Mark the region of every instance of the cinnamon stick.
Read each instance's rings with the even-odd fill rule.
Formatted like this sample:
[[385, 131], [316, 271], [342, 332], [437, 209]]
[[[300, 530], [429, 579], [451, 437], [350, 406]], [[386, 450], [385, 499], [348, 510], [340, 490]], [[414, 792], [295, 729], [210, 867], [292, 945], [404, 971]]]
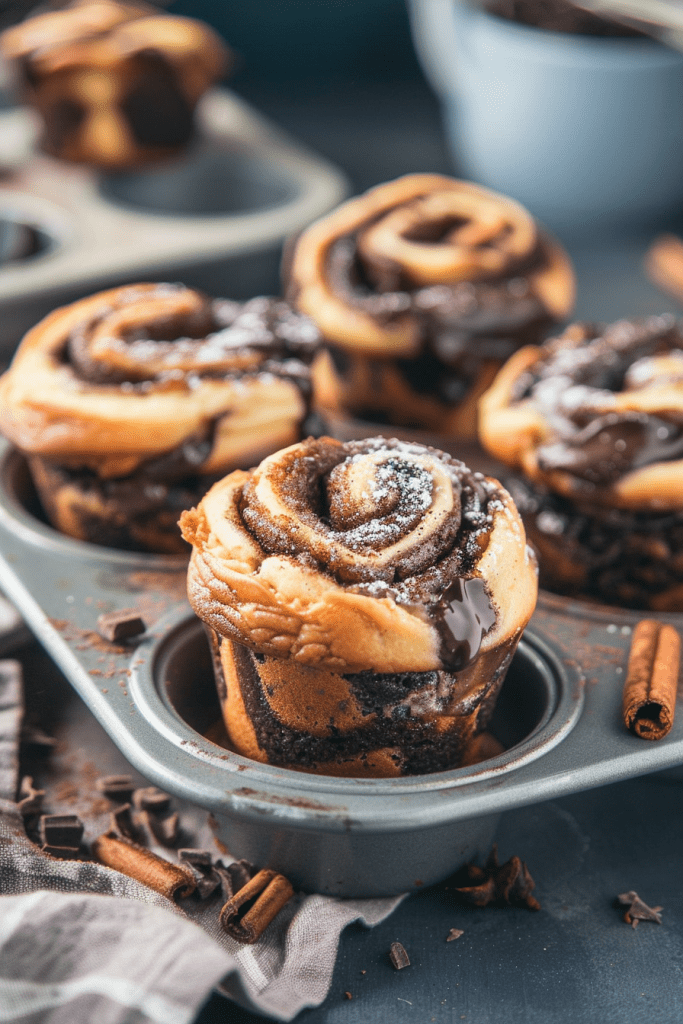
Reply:
[[285, 877], [270, 869], [263, 869], [256, 874], [234, 895], [225, 904], [220, 913], [220, 922], [225, 931], [239, 942], [253, 944], [259, 939], [265, 929], [294, 894], [292, 885]]
[[674, 235], [667, 234], [657, 237], [645, 256], [645, 269], [650, 279], [659, 287], [673, 295], [678, 301], [683, 301], [683, 241]]
[[673, 626], [652, 620], [641, 620], [634, 629], [623, 696], [623, 714], [626, 727], [634, 734], [644, 739], [657, 740], [667, 735], [671, 728], [674, 720], [680, 657], [680, 637]]
[[108, 832], [96, 839], [92, 845], [92, 853], [101, 863], [143, 883], [169, 899], [188, 896], [195, 890], [195, 882], [191, 872], [186, 868], [170, 862], [139, 845]]

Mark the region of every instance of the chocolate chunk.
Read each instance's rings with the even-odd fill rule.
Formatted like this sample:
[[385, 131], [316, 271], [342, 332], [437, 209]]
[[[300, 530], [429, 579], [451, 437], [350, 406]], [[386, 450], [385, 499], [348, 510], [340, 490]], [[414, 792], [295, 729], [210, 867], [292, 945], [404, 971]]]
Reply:
[[[178, 851], [178, 855], [180, 862], [192, 871], [196, 884], [196, 893], [201, 900], [208, 899], [220, 886], [224, 895], [223, 878], [219, 871], [212, 866], [212, 856], [209, 851], [196, 849], [185, 848]], [[224, 898], [224, 902], [232, 896], [232, 891]]]
[[166, 810], [170, 806], [171, 797], [154, 786], [148, 787], [135, 790], [133, 794], [133, 802], [135, 807], [139, 810], [148, 811], [154, 813], [159, 813]]
[[624, 921], [636, 928], [640, 921], [652, 921], [658, 924], [662, 924], [660, 913], [663, 909], [660, 905], [652, 908], [645, 904], [635, 891], [630, 891], [616, 897], [619, 903], [628, 907], [624, 915]]
[[112, 830], [118, 833], [125, 838], [135, 841], [139, 841], [139, 830], [133, 820], [131, 804], [125, 803], [116, 808], [111, 815]]
[[51, 847], [79, 849], [85, 827], [77, 815], [44, 815], [40, 817], [39, 828], [39, 833], [44, 846]]
[[44, 844], [41, 848], [43, 852], [53, 857], [60, 859], [65, 859], [70, 860], [77, 859], [80, 851], [80, 846], [73, 847], [71, 846], [55, 846]]
[[253, 879], [256, 872], [255, 866], [247, 860], [234, 860], [232, 863], [227, 865], [227, 871], [232, 882], [232, 892], [238, 893], [242, 889]]
[[212, 865], [212, 856], [210, 851], [191, 848], [183, 848], [178, 850], [178, 856], [180, 861], [200, 869], [211, 869]]
[[177, 811], [163, 819], [157, 815], [149, 811], [144, 810], [140, 812], [139, 817], [142, 822], [148, 829], [156, 841], [161, 845], [167, 847], [173, 847], [178, 841], [180, 832], [179, 823], [179, 816]]
[[401, 942], [393, 942], [390, 947], [389, 956], [392, 965], [396, 970], [400, 970], [410, 965], [410, 961], [407, 953]]
[[97, 620], [97, 630], [104, 639], [116, 643], [139, 635], [145, 632], [146, 628], [144, 621], [136, 609], [126, 609], [101, 614]]
[[464, 931], [456, 928], [452, 928], [449, 932], [446, 941], [449, 942], [453, 941], [461, 937], [464, 933]]
[[97, 789], [110, 799], [116, 801], [125, 802], [129, 802], [132, 796], [134, 788], [134, 784], [131, 775], [122, 774], [120, 775], [111, 775], [99, 778], [96, 784]]
[[214, 867], [213, 871], [217, 874], [221, 888], [221, 893], [223, 901], [226, 902], [231, 899], [234, 894], [234, 889], [231, 877], [226, 868], [219, 862]]
[[21, 781], [19, 792], [18, 808], [23, 817], [27, 817], [31, 815], [40, 813], [42, 809], [42, 803], [45, 795], [45, 791], [35, 789], [33, 785], [33, 778], [30, 776], [24, 776]]
[[467, 865], [464, 870], [466, 885], [454, 887], [464, 901], [482, 907], [491, 904], [524, 906], [531, 910], [540, 910], [540, 904], [531, 894], [535, 886], [525, 863], [515, 856], [502, 865], [499, 864], [495, 843], [483, 868], [473, 864]]

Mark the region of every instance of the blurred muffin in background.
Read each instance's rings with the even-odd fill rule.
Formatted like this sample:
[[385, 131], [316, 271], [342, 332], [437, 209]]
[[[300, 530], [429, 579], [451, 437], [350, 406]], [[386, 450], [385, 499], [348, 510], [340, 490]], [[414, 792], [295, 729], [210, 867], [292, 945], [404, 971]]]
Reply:
[[193, 135], [193, 116], [197, 102], [210, 85], [222, 77], [229, 65], [229, 51], [210, 27], [193, 19], [161, 14], [152, 6], [115, 0], [76, 0], [61, 10], [36, 15], [2, 33], [0, 48], [5, 57], [15, 64], [26, 100], [37, 109], [44, 122], [42, 145], [47, 152], [62, 159], [110, 169], [133, 168], [173, 155], [187, 145]]
[[483, 444], [496, 457], [521, 474], [506, 481], [525, 522], [526, 531], [539, 556], [541, 585], [559, 593], [589, 596], [609, 604], [662, 611], [683, 611], [683, 336], [673, 316], [663, 315], [632, 322], [625, 320], [609, 325], [574, 324], [560, 337], [515, 353], [480, 403], [480, 431]]
[[528, 212], [516, 202], [478, 186], [439, 175], [416, 173], [379, 186], [341, 206], [303, 232], [286, 263], [287, 293], [291, 301], [317, 323], [328, 351], [314, 372], [316, 400], [322, 408], [370, 420], [466, 437], [476, 435], [476, 402], [506, 358], [520, 345], [541, 340], [551, 326], [568, 316], [574, 301], [574, 277], [569, 259], [557, 242], [540, 229]]

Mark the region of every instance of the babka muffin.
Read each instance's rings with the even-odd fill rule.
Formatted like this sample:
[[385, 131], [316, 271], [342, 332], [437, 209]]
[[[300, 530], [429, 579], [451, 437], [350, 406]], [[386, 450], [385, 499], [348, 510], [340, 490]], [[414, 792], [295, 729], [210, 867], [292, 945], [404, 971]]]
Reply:
[[550, 327], [568, 316], [574, 301], [574, 279], [570, 261], [558, 243], [537, 226], [530, 214], [516, 202], [476, 185], [433, 174], [415, 174], [377, 187], [346, 203], [302, 232], [285, 267], [289, 298], [319, 325], [328, 354], [317, 363], [314, 375], [317, 400], [323, 408], [349, 413], [364, 419], [468, 437], [476, 434], [476, 402], [506, 358], [522, 344], [542, 340]]
[[182, 533], [193, 546], [188, 577], [189, 602], [209, 629], [227, 733], [235, 750], [255, 760], [298, 770], [332, 775], [378, 777], [432, 772], [452, 768], [467, 760], [474, 740], [485, 728], [519, 638], [534, 609], [537, 592], [536, 566], [511, 498], [496, 481], [470, 471], [464, 464], [433, 448], [380, 437], [343, 443], [329, 438], [309, 439], [268, 457], [252, 472], [235, 472], [213, 486], [198, 507], [181, 516]]
[[538, 347], [526, 347], [512, 357], [481, 401], [481, 440], [494, 456], [522, 474], [517, 480], [506, 481], [522, 513], [528, 535], [539, 553], [541, 585], [561, 593], [586, 595], [611, 604], [663, 611], [683, 611], [683, 338], [674, 317], [665, 314], [638, 321], [622, 321], [606, 326], [574, 324], [561, 336]]
[[8, 371], [0, 380], [0, 429], [26, 456], [48, 518], [61, 532], [111, 547], [167, 553], [188, 551], [176, 523], [181, 511], [194, 505], [213, 482], [235, 467], [251, 466], [270, 453], [301, 438], [310, 407], [310, 364], [320, 339], [314, 324], [283, 301], [262, 296], [243, 303], [210, 298], [178, 284], [138, 284], [108, 290], [55, 311], [24, 336]]
[[143, 3], [108, 0], [76, 0], [63, 9], [39, 14], [5, 31], [0, 38], [0, 51], [16, 65], [25, 98], [37, 109], [44, 123], [43, 148], [58, 158], [110, 169], [132, 168], [173, 154], [188, 144], [193, 132], [193, 115], [197, 102], [209, 86], [224, 75], [229, 61], [227, 48], [209, 26], [190, 18], [166, 15]]

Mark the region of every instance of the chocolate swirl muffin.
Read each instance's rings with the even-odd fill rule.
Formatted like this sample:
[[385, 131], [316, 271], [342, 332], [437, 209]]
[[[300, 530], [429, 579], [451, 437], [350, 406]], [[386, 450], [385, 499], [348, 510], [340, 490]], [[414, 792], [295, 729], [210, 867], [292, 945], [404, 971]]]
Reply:
[[293, 250], [288, 276], [290, 299], [319, 325], [330, 356], [316, 365], [316, 398], [323, 407], [373, 420], [465, 436], [475, 435], [476, 401], [507, 357], [523, 343], [540, 341], [551, 325], [565, 318], [574, 302], [574, 278], [567, 255], [518, 203], [478, 186], [439, 175], [417, 174], [384, 184], [346, 203], [304, 231]]
[[146, 4], [113, 0], [76, 0], [61, 10], [38, 14], [5, 31], [0, 38], [0, 50], [17, 68], [26, 99], [36, 108], [44, 121], [43, 149], [62, 159], [113, 169], [130, 168], [172, 155], [188, 143], [193, 133], [193, 112], [201, 96], [228, 68], [228, 49], [208, 26], [193, 19], [167, 15]]
[[212, 487], [198, 507], [180, 517], [183, 534], [193, 547], [188, 579], [189, 601], [208, 627], [214, 648], [221, 702], [229, 738], [237, 751], [254, 759], [299, 770], [345, 776], [388, 776], [436, 771], [459, 765], [476, 734], [485, 727], [510, 660], [536, 602], [536, 572], [515, 507], [505, 489], [434, 448], [379, 438], [344, 443], [327, 438], [310, 439], [267, 458], [253, 472], [235, 472]]
[[555, 340], [519, 351], [502, 370], [481, 402], [481, 439], [490, 452], [524, 475], [509, 485], [525, 518], [527, 533], [539, 552], [542, 585], [562, 593], [580, 593], [628, 607], [683, 611], [683, 338], [673, 316], [662, 315], [635, 322], [621, 321], [608, 326], [576, 324]]
[[282, 300], [260, 297], [245, 303], [211, 299], [182, 285], [138, 284], [105, 291], [53, 312], [26, 335], [0, 385], [0, 430], [29, 458], [29, 464], [48, 517], [59, 530], [74, 537], [113, 547], [171, 553], [187, 550], [176, 523], [181, 510], [191, 507], [216, 479], [235, 467], [252, 465], [265, 455], [300, 438], [310, 403], [310, 364], [320, 338], [314, 325]]

